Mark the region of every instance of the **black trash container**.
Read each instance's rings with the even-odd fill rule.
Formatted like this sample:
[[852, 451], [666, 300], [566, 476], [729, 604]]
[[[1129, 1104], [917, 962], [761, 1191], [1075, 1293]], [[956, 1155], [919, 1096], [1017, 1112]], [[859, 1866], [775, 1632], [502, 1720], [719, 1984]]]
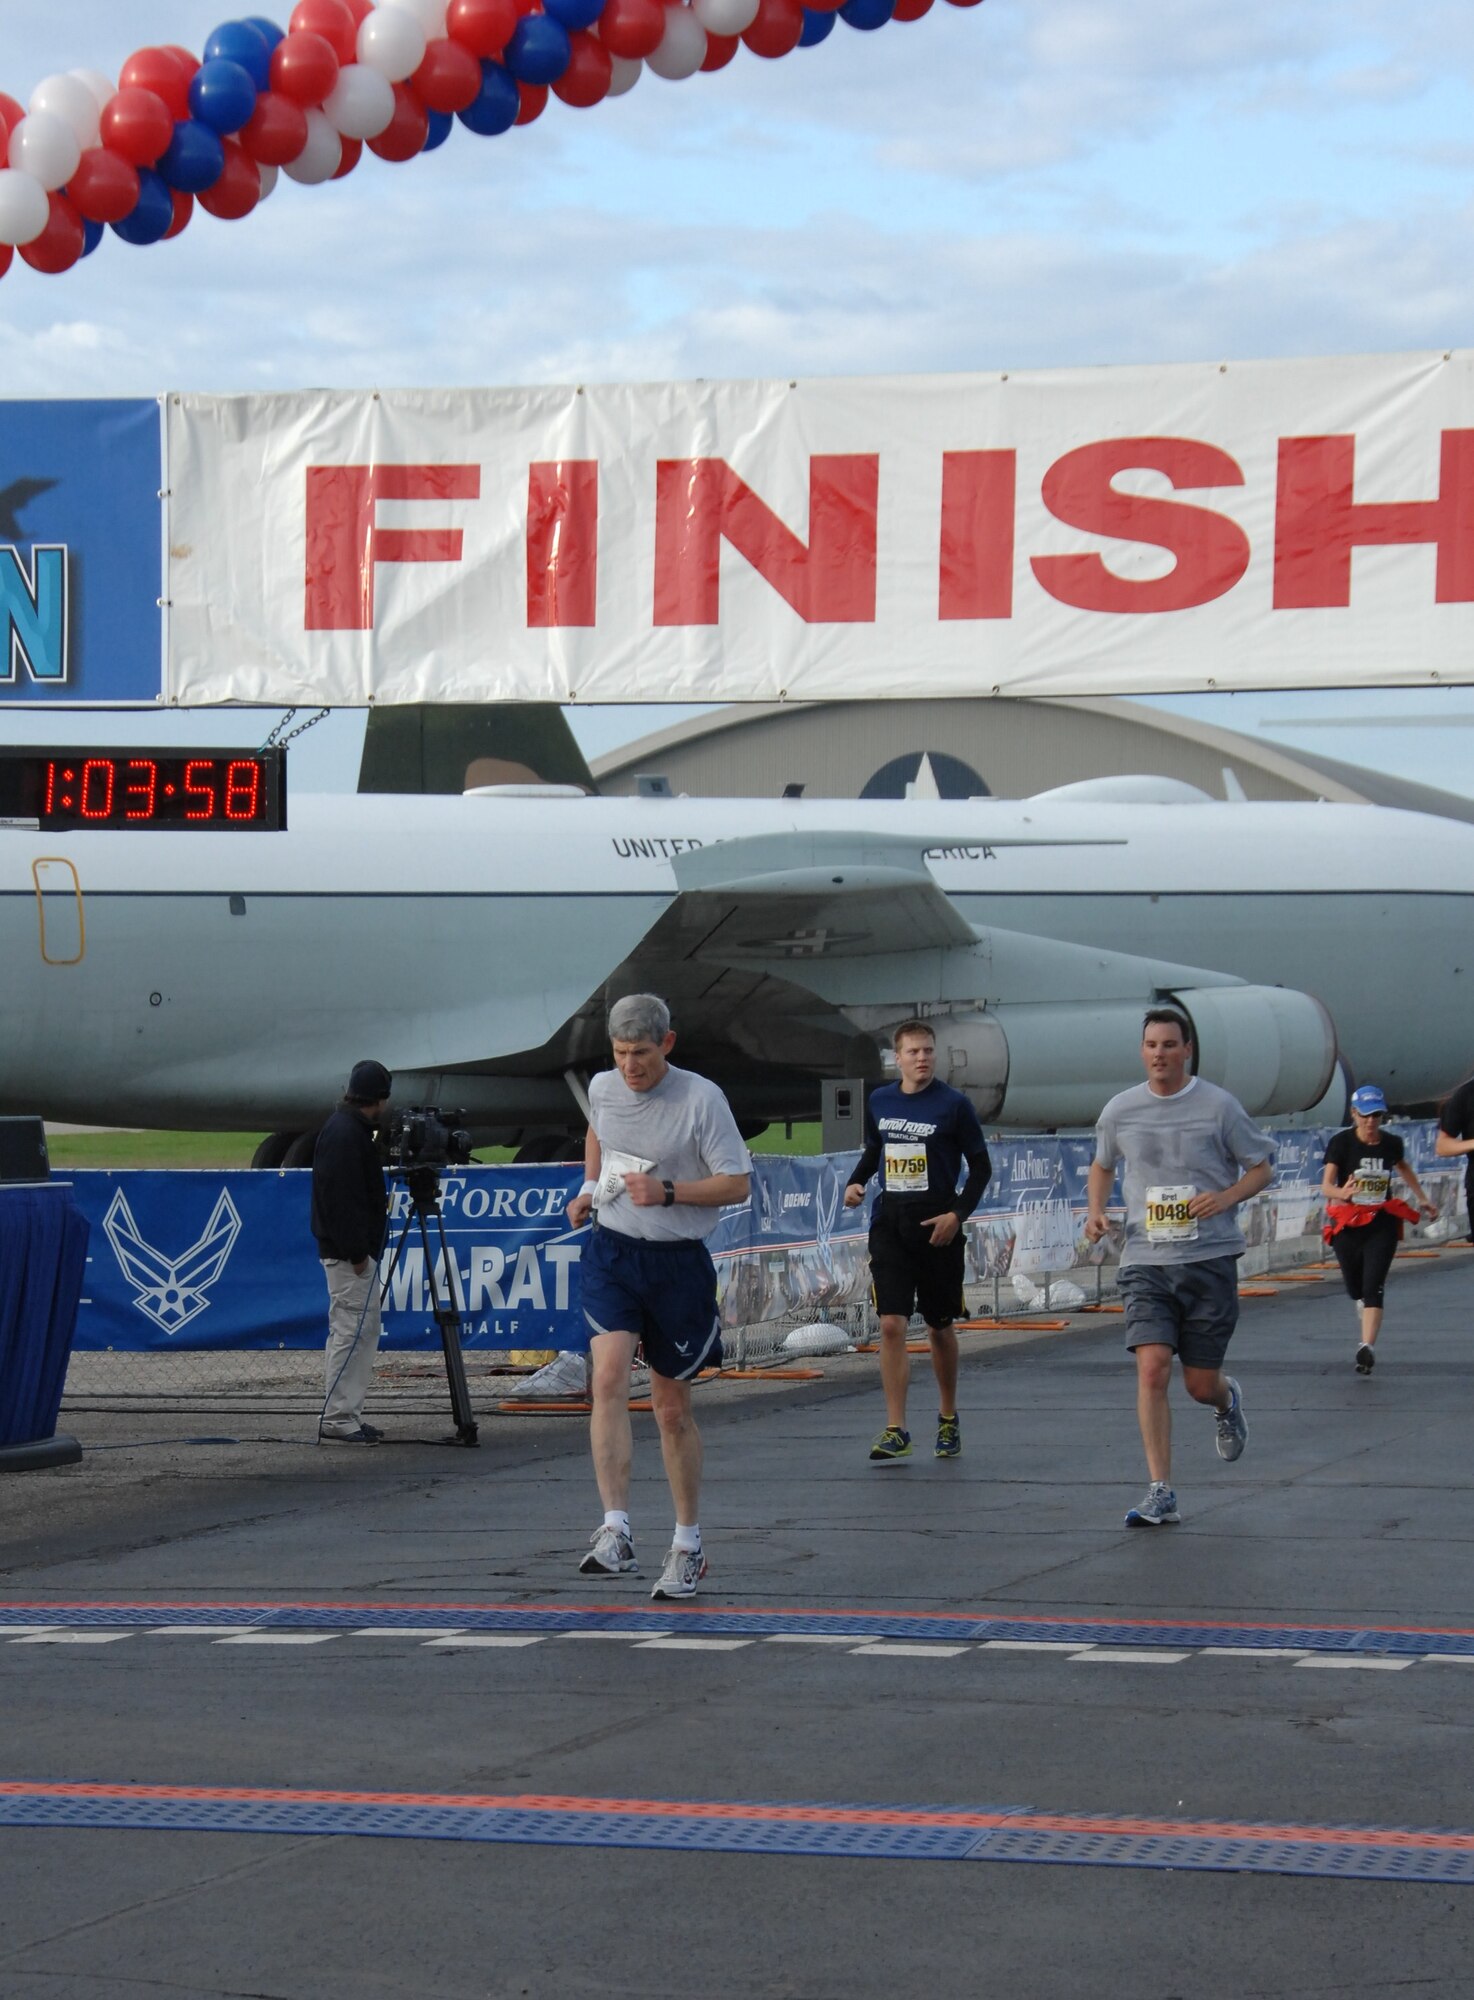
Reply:
[[0, 1186], [0, 1473], [75, 1462], [82, 1455], [75, 1439], [55, 1433], [85, 1273], [88, 1226], [64, 1183], [21, 1186]]

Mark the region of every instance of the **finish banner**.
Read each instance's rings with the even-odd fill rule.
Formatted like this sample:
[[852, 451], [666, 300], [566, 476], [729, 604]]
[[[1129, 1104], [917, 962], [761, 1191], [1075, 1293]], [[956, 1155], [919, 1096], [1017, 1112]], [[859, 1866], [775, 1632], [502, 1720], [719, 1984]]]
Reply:
[[540, 699], [608, 703], [1143, 694], [1213, 689], [1459, 683], [1474, 681], [1474, 352], [962, 376], [167, 399], [169, 701], [375, 704]]

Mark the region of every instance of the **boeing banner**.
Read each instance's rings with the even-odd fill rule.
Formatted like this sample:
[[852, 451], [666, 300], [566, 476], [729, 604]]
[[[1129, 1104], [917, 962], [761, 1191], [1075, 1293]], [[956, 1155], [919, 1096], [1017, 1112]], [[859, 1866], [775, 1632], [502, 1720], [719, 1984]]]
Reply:
[[156, 704], [161, 700], [163, 653], [161, 593], [163, 514], [162, 426], [157, 400], [0, 402], [0, 614], [4, 643], [0, 659], [0, 705], [113, 706]]
[[[86, 1282], [75, 1351], [306, 1349], [323, 1345], [327, 1299], [308, 1223], [308, 1172], [78, 1171], [69, 1178], [92, 1233]], [[385, 1347], [412, 1350], [438, 1348], [429, 1272], [460, 1313], [468, 1349], [583, 1349], [589, 1336], [579, 1307], [578, 1264], [586, 1231], [569, 1231], [563, 1210], [582, 1177], [581, 1167], [477, 1167], [447, 1172], [442, 1183], [445, 1261], [433, 1221], [423, 1237], [403, 1185], [395, 1183], [381, 1282], [385, 1288]], [[853, 1154], [815, 1158], [756, 1155], [750, 1200], [723, 1213], [709, 1244], [718, 1270], [723, 1324], [729, 1329], [859, 1305], [870, 1292], [866, 1239], [870, 1203], [846, 1211], [842, 1197]], [[1085, 1176], [1093, 1149], [1090, 1139], [1038, 1137], [993, 1145], [994, 1179], [967, 1230], [969, 1284], [1044, 1278], [1114, 1262], [1118, 1249], [1084, 1242]], [[1242, 1213], [1250, 1246], [1319, 1235], [1325, 1130], [1277, 1134], [1277, 1181]], [[1413, 1167], [1442, 1206], [1450, 1230], [1462, 1183], [1459, 1163], [1434, 1158], [1432, 1124], [1400, 1127]]]

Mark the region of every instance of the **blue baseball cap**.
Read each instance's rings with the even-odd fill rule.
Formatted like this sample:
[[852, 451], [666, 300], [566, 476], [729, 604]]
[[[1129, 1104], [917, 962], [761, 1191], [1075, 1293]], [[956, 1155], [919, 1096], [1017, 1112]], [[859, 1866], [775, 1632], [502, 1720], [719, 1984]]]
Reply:
[[1386, 1113], [1388, 1107], [1384, 1093], [1379, 1087], [1372, 1085], [1364, 1085], [1357, 1088], [1350, 1097], [1350, 1106], [1354, 1112], [1367, 1116]]

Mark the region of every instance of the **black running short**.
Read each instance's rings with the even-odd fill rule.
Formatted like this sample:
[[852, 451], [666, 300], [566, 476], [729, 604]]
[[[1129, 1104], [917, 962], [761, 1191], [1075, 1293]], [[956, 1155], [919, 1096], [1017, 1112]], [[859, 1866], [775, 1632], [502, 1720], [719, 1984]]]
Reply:
[[932, 1246], [930, 1232], [921, 1227], [923, 1215], [930, 1212], [926, 1204], [902, 1207], [883, 1202], [872, 1221], [868, 1242], [875, 1305], [880, 1315], [910, 1318], [918, 1310], [928, 1326], [941, 1330], [966, 1313], [963, 1294], [966, 1250], [964, 1229], [960, 1228], [951, 1242], [940, 1248]]
[[1331, 1247], [1337, 1259], [1349, 1297], [1365, 1306], [1379, 1308], [1383, 1307], [1385, 1285], [1400, 1239], [1397, 1219], [1383, 1210], [1370, 1223], [1340, 1229], [1331, 1237]]

